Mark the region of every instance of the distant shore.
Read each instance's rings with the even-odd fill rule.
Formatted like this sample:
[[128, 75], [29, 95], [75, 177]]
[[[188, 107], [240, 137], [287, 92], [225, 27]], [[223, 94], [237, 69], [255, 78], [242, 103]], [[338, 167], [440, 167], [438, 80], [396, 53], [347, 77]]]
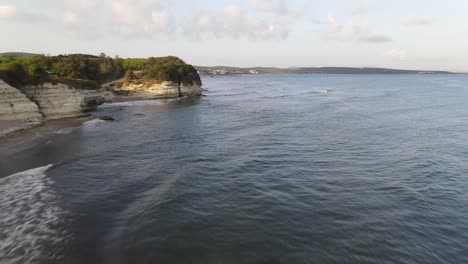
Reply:
[[287, 68], [263, 67], [252, 67], [246, 68], [223, 66], [214, 66], [210, 67], [204, 66], [197, 66], [195, 67], [200, 75], [249, 75], [272, 74], [354, 74], [358, 75], [369, 74], [455, 74], [457, 73], [446, 71], [420, 70], [408, 70], [384, 68], [364, 68], [342, 67], [309, 67]]

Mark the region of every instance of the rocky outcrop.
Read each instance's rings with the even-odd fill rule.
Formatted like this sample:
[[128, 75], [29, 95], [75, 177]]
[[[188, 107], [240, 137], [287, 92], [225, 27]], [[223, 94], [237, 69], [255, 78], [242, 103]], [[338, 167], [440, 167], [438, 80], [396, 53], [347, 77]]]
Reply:
[[47, 119], [58, 119], [81, 116], [85, 112], [93, 109], [107, 100], [108, 96], [104, 91], [82, 90], [76, 89], [69, 85], [61, 83], [56, 84], [48, 83], [43, 84], [27, 86], [23, 88], [26, 95], [34, 102], [38, 105], [40, 110]]
[[43, 116], [39, 110], [38, 106], [27, 98], [22, 92], [0, 80], [0, 138], [13, 133], [39, 126], [43, 124]]
[[43, 117], [39, 110], [38, 106], [33, 102], [26, 97], [26, 95], [21, 92], [17, 89], [5, 83], [4, 81], [0, 80], [0, 120], [5, 121], [11, 121], [15, 120], [20, 121], [36, 121], [42, 119]]
[[201, 85], [194, 84], [192, 85], [185, 85], [181, 84], [180, 86], [172, 82], [166, 81], [158, 83], [156, 82], [129, 83], [125, 82], [115, 86], [111, 88], [112, 92], [113, 92], [117, 95], [130, 96], [138, 98], [147, 99], [175, 98], [181, 96], [194, 96], [201, 95], [202, 91]]

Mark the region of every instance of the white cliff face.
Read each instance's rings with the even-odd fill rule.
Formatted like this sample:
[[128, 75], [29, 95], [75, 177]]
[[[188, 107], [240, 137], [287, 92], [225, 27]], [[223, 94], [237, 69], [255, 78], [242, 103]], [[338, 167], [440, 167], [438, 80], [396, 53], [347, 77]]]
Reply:
[[113, 97], [112, 93], [92, 90], [82, 90], [76, 89], [66, 84], [59, 83], [59, 84], [46, 83], [39, 85], [32, 85], [21, 88], [21, 91], [11, 86], [0, 80], [0, 138], [13, 133], [42, 125], [45, 120], [77, 117], [83, 115], [83, 112], [90, 110]]
[[[127, 83], [123, 84], [121, 88], [114, 88], [113, 91], [119, 95], [126, 95], [139, 98], [148, 99], [173, 98], [179, 97], [179, 89], [178, 85], [172, 82], [166, 81], [165, 82], [152, 84], [146, 83]], [[202, 89], [200, 85], [180, 85], [180, 96], [194, 96], [201, 95]]]
[[180, 90], [181, 88], [181, 96], [198, 96], [202, 94], [202, 87], [201, 85], [197, 85], [193, 84], [195, 85], [181, 85]]
[[33, 102], [27, 98], [25, 94], [21, 93], [18, 89], [10, 86], [1, 80], [0, 81], [0, 120], [5, 121], [29, 121], [33, 122], [41, 120], [43, 117], [39, 110], [38, 106]]
[[98, 91], [79, 90], [62, 83], [57, 84], [47, 83], [39, 85], [34, 85], [23, 87], [26, 94], [30, 99], [38, 104], [40, 110], [47, 119], [58, 119], [81, 116], [83, 112], [89, 110], [105, 101], [105, 93]]

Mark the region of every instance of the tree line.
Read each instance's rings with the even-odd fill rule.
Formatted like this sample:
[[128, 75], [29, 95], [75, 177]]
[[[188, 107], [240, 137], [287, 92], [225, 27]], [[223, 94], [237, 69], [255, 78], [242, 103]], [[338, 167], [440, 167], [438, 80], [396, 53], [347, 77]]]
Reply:
[[[200, 77], [194, 67], [185, 63], [183, 60], [173, 56], [166, 57], [142, 59], [131, 58], [127, 59], [123, 59], [117, 56], [111, 57], [102, 53], [98, 56], [79, 54], [52, 56], [39, 55], [27, 58], [21, 57], [0, 57], [0, 78], [6, 79], [12, 83], [19, 85], [32, 84], [48, 81], [52, 79], [83, 80], [92, 81], [99, 84], [125, 78], [129, 81], [136, 79], [170, 81], [187, 84], [201, 84]], [[136, 71], [141, 73], [137, 75], [133, 74]]]

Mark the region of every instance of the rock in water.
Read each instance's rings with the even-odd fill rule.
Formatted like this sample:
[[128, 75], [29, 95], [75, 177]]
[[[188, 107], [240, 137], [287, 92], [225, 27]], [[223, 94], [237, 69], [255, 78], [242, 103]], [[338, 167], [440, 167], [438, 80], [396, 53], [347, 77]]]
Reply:
[[115, 118], [114, 118], [110, 116], [103, 116], [98, 118], [101, 120], [106, 121], [116, 121]]

